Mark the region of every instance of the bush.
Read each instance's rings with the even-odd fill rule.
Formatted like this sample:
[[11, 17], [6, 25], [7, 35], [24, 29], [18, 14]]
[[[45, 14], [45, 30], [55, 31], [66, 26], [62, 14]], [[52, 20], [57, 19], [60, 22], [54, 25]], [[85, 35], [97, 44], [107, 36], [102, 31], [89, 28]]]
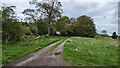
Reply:
[[117, 37], [116, 32], [113, 32], [112, 37], [112, 39], [117, 39], [118, 35]]
[[29, 23], [29, 28], [33, 34], [34, 35], [38, 35], [38, 31], [37, 26], [35, 23]]
[[25, 33], [24, 32], [22, 28], [23, 27], [22, 23], [12, 22], [4, 22], [3, 25], [3, 32], [2, 33], [3, 37], [2, 35], [3, 42], [7, 42], [8, 44], [8, 42], [19, 41], [21, 40], [21, 36]]
[[31, 35], [32, 33], [30, 29], [28, 28], [30, 27], [25, 27], [24, 30], [24, 34], [27, 35]]

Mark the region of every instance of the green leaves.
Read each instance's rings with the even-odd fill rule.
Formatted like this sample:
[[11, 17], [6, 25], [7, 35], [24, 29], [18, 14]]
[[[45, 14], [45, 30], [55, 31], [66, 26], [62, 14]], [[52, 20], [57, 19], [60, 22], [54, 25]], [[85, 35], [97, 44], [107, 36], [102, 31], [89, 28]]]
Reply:
[[13, 10], [17, 7], [15, 6], [6, 6], [5, 4], [1, 7], [3, 11], [2, 12], [2, 18], [4, 21], [9, 19], [13, 21], [17, 20], [16, 19], [15, 11]]
[[29, 22], [35, 22], [36, 20], [37, 14], [38, 14], [36, 10], [34, 9], [25, 9], [22, 13], [26, 16], [25, 20]]
[[48, 27], [47, 23], [46, 23], [42, 20], [38, 20], [35, 22], [37, 26], [38, 32], [40, 35], [44, 35], [48, 33], [47, 32]]
[[19, 23], [7, 22], [8, 23], [3, 23], [3, 41], [20, 41], [22, 34], [23, 36], [22, 23]]
[[73, 23], [73, 27], [74, 35], [88, 37], [95, 37], [96, 33], [96, 31], [95, 24], [94, 24], [92, 19], [89, 17], [85, 15], [78, 17], [76, 22]]
[[61, 34], [62, 35], [66, 36], [67, 34], [67, 32], [69, 29], [71, 22], [69, 18], [70, 17], [64, 16], [59, 19], [57, 21], [55, 26], [57, 31], [59, 31]]

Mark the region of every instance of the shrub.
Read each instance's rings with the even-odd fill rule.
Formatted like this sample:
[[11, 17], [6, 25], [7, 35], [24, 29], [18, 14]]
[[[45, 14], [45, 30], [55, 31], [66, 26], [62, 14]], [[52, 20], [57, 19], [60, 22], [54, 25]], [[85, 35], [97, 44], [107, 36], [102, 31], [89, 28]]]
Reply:
[[116, 32], [113, 32], [112, 37], [112, 39], [117, 39], [117, 37]]
[[38, 31], [37, 27], [35, 23], [29, 23], [29, 28], [34, 35], [38, 35]]
[[22, 29], [23, 25], [22, 27], [22, 23], [12, 22], [4, 22], [3, 25], [3, 30], [2, 28], [3, 32], [2, 33], [3, 37], [2, 35], [3, 42], [9, 42], [16, 41], [20, 41], [21, 40], [21, 36], [25, 33], [24, 32]]

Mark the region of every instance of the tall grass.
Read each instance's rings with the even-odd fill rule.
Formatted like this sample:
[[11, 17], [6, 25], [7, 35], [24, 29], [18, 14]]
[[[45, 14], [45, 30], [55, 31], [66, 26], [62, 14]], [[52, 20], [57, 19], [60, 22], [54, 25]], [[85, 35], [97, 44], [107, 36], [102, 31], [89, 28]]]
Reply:
[[109, 38], [106, 37], [102, 38], [95, 39], [93, 38], [74, 37], [71, 37], [71, 39], [70, 37], [66, 43], [65, 42], [64, 53], [64, 60], [65, 60], [70, 63], [74, 65], [80, 65], [84, 66], [88, 65], [92, 66], [90, 65], [100, 65], [105, 66], [103, 65], [107, 66], [107, 65], [111, 66], [118, 65], [118, 42], [117, 40], [113, 40]]

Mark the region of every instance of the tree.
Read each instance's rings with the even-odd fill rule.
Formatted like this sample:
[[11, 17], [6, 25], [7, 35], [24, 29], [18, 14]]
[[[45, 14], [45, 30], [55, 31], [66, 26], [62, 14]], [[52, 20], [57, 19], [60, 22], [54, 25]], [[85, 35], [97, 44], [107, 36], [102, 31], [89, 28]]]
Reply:
[[[26, 23], [22, 22], [22, 30], [24, 35], [30, 36], [32, 33], [32, 32], [28, 26], [24, 24]], [[29, 25], [29, 24], [28, 23], [28, 25]]]
[[117, 37], [116, 32], [113, 32], [112, 37], [113, 39], [117, 39], [118, 35]]
[[101, 32], [101, 33], [105, 35], [107, 32], [104, 28]]
[[16, 19], [16, 15], [14, 9], [17, 7], [15, 6], [6, 6], [5, 4], [1, 7], [2, 9], [2, 16], [3, 22], [7, 21], [8, 20], [12, 20], [10, 21], [14, 22], [18, 19]]
[[48, 33], [50, 36], [51, 32], [51, 29], [53, 28], [51, 28], [54, 24], [55, 22], [54, 21], [58, 18], [60, 17], [62, 12], [61, 11], [61, 5], [62, 7], [61, 2], [49, 0], [46, 0], [42, 2], [34, 2], [36, 3], [30, 2], [36, 5], [35, 7], [36, 7], [38, 12], [40, 12], [43, 17], [44, 18], [48, 19], [46, 21], [48, 24]]
[[0, 10], [0, 36], [2, 32], [2, 26], [1, 28], [2, 24], [2, 10]]
[[37, 13], [35, 9], [25, 9], [22, 13], [26, 16], [24, 20], [27, 22], [35, 22], [37, 18], [38, 13]]
[[3, 43], [6, 42], [7, 43], [16, 41], [20, 41], [21, 39], [22, 34], [23, 36], [23, 28], [22, 30], [23, 26], [22, 23], [17, 22], [17, 18], [14, 10], [15, 8], [15, 6], [9, 6], [3, 5], [2, 8], [2, 20], [3, 18], [2, 23], [2, 37]]
[[3, 39], [2, 37], [3, 42], [9, 43], [10, 42], [16, 41], [20, 41], [21, 39], [22, 34], [23, 36], [23, 31], [22, 26], [23, 28], [22, 23], [16, 23], [8, 21], [7, 23], [3, 23], [3, 24], [2, 28], [3, 27], [2, 31], [3, 29], [2, 35]]
[[73, 29], [74, 35], [78, 36], [89, 37], [95, 37], [96, 33], [95, 23], [94, 25], [93, 21], [94, 20], [89, 17], [85, 15], [78, 17], [77, 19], [73, 24]]
[[2, 20], [2, 10], [0, 10], [0, 24]]
[[29, 23], [29, 29], [31, 30], [32, 34], [37, 36], [38, 34], [38, 29], [36, 23]]
[[70, 17], [64, 16], [59, 19], [57, 21], [55, 27], [56, 25], [56, 30], [60, 32], [62, 36], [63, 35], [65, 36], [68, 35], [68, 32], [67, 32], [69, 29], [70, 24], [71, 26], [71, 22], [69, 18]]
[[39, 20], [38, 20], [35, 22], [37, 26], [38, 32], [39, 35], [43, 35], [47, 34], [47, 30], [48, 26], [47, 23], [46, 23], [41, 19]]
[[102, 33], [101, 36], [106, 37], [110, 36], [108, 35], [106, 30], [104, 29], [100, 32]]

